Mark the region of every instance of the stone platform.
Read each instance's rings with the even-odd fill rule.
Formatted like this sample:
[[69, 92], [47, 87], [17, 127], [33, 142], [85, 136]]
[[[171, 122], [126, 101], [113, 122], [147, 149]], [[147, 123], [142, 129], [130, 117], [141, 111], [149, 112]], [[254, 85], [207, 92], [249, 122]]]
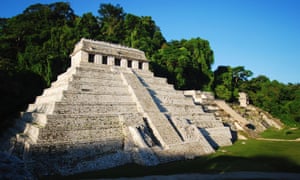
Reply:
[[82, 39], [76, 46], [72, 55], [72, 66], [64, 73], [58, 76], [57, 81], [53, 82], [50, 88], [44, 90], [43, 94], [37, 97], [35, 103], [29, 105], [21, 120], [24, 124], [25, 130], [17, 135], [17, 140], [13, 148], [13, 153], [17, 155], [27, 163], [27, 167], [36, 175], [49, 175], [55, 174], [66, 175], [108, 168], [130, 163], [136, 163], [144, 165], [152, 165], [182, 159], [190, 159], [195, 157], [213, 153], [217, 147], [231, 145], [231, 136], [229, 128], [224, 126], [213, 114], [204, 112], [201, 105], [196, 105], [191, 97], [186, 97], [182, 91], [176, 91], [172, 85], [167, 84], [166, 79], [155, 77], [148, 69], [148, 63], [142, 51], [106, 43]]

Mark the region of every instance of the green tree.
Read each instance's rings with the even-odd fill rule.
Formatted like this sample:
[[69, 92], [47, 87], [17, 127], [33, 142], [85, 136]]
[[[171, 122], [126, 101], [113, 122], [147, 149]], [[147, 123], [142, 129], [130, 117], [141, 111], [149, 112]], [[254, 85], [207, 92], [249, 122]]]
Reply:
[[109, 4], [101, 4], [99, 10], [98, 9], [100, 24], [100, 31], [101, 33], [98, 39], [114, 43], [119, 43], [124, 39], [124, 35], [123, 31], [124, 27], [124, 19], [126, 14], [124, 12], [123, 8], [119, 5], [113, 6], [115, 5]]
[[243, 89], [249, 96], [250, 103], [261, 108], [270, 113], [274, 116], [282, 120], [286, 125], [293, 126], [299, 125], [299, 119], [300, 115], [299, 112], [300, 102], [299, 104], [300, 96], [300, 86], [298, 85], [290, 84], [286, 85], [277, 81], [273, 81], [269, 80], [266, 76], [258, 76], [241, 85]]
[[115, 6], [111, 4], [101, 4], [98, 11], [99, 15], [100, 29], [97, 39], [114, 43], [116, 43], [135, 48], [139, 49], [144, 51], [149, 60], [157, 50], [158, 51], [166, 41], [165, 40], [159, 28], [155, 23], [150, 16], [144, 16], [140, 17], [132, 14], [128, 14], [124, 12], [123, 8], [118, 5]]
[[192, 83], [187, 87], [195, 87], [200, 86], [200, 89], [209, 90], [211, 90], [211, 87], [213, 79], [213, 73], [211, 69], [211, 66], [214, 62], [214, 57], [213, 52], [210, 47], [209, 42], [200, 38], [193, 38], [187, 41], [184, 41], [184, 45], [190, 53], [192, 63], [190, 64], [191, 66], [189, 70], [189, 74], [187, 77], [192, 76], [196, 76], [193, 80], [188, 82]]
[[243, 66], [232, 67], [228, 66], [220, 66], [215, 70], [214, 75], [214, 77], [213, 88], [216, 96], [227, 101], [235, 101], [238, 97], [238, 92], [242, 90], [244, 86], [241, 86], [249, 80], [247, 79], [253, 75], [253, 74], [250, 70], [246, 70]]
[[159, 27], [157, 27], [155, 23], [150, 16], [139, 17], [132, 14], [126, 14], [124, 24], [124, 32], [126, 35], [124, 41], [121, 43], [125, 45], [142, 50], [143, 50], [148, 58], [151, 58], [154, 53], [155, 52], [160, 49], [165, 42], [166, 42], [160, 31]]
[[233, 95], [237, 95], [236, 94], [232, 88], [233, 87], [232, 82], [233, 82], [232, 69], [230, 66], [220, 66], [214, 71], [214, 75], [213, 90], [214, 92], [216, 97], [219, 98], [229, 101], [231, 100]]
[[77, 39], [85, 38], [90, 39], [96, 39], [100, 34], [100, 27], [96, 17], [91, 14], [93, 13], [86, 13], [81, 16], [83, 17], [77, 17], [76, 22], [75, 32]]
[[[168, 43], [153, 56], [151, 64], [153, 70], [156, 75], [166, 77], [168, 78], [168, 82], [173, 83], [177, 89], [204, 89], [209, 90], [211, 82], [213, 78], [213, 74], [210, 68], [213, 61], [213, 53], [209, 46], [208, 42], [199, 38], [189, 40], [173, 41]], [[197, 48], [197, 50], [194, 49]]]

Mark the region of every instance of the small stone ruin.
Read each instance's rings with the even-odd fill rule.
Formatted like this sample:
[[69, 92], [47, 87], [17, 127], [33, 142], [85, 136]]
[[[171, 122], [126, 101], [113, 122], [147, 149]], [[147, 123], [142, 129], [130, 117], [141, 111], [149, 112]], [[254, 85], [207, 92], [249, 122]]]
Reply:
[[229, 128], [224, 126], [222, 122], [216, 118], [213, 113], [205, 112], [200, 102], [196, 103], [192, 96], [185, 95], [182, 91], [175, 90], [172, 85], [168, 84], [165, 78], [155, 77], [148, 69], [148, 62], [143, 51], [109, 43], [84, 39], [82, 39], [76, 45], [71, 57], [71, 67], [64, 73], [58, 76], [57, 81], [53, 82], [49, 88], [44, 90], [43, 94], [37, 97], [34, 104], [30, 104], [20, 120], [25, 125], [22, 133], [17, 134], [15, 142], [10, 151], [24, 161], [27, 168], [35, 175], [66, 175], [103, 169], [130, 163], [134, 163], [149, 166], [177, 160], [188, 159], [213, 153], [217, 147], [232, 145], [232, 136]]
[[248, 100], [247, 94], [243, 92], [239, 92], [238, 95], [239, 93], [239, 100], [238, 98], [240, 105], [240, 107], [242, 107], [246, 108], [249, 103]]

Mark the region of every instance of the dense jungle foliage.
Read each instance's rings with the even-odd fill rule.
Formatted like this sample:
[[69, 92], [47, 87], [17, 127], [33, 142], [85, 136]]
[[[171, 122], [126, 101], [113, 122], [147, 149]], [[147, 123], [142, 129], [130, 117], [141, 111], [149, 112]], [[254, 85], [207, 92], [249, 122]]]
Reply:
[[118, 5], [106, 4], [100, 4], [97, 17], [90, 13], [86, 13], [81, 16], [76, 15], [68, 3], [60, 2], [51, 4], [35, 4], [30, 6], [20, 14], [10, 18], [0, 18], [0, 107], [0, 123], [1, 131], [10, 126], [15, 118], [19, 116], [19, 112], [26, 109], [27, 104], [32, 103], [37, 95], [41, 94], [43, 89], [49, 86], [51, 82], [56, 80], [57, 75], [65, 71], [70, 65], [70, 55], [76, 42], [83, 38], [112, 42], [143, 50], [150, 61], [151, 69], [155, 75], [167, 77], [169, 82], [174, 84], [176, 89], [195, 89], [213, 91], [217, 97], [230, 101], [236, 101], [238, 91], [244, 91], [249, 94], [250, 102], [259, 107], [282, 119], [286, 124], [291, 125], [299, 124], [300, 118], [300, 84], [285, 84], [270, 80], [264, 76], [260, 76], [250, 79], [253, 73], [241, 66], [237, 67], [220, 66], [214, 72], [211, 67], [214, 62], [213, 52], [208, 41], [200, 38], [185, 39], [166, 42], [159, 28], [150, 16], [138, 16], [124, 12], [123, 8]]

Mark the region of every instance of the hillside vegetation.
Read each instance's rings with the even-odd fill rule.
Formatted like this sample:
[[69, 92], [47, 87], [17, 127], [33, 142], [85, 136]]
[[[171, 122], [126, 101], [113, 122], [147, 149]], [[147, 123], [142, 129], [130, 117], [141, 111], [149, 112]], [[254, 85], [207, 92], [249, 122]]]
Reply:
[[277, 81], [271, 81], [268, 77], [262, 76], [251, 78], [252, 72], [241, 66], [236, 67], [222, 66], [213, 71], [214, 55], [208, 41], [197, 37], [187, 40], [183, 39], [167, 42], [153, 19], [149, 16], [138, 16], [124, 12], [123, 8], [118, 5], [106, 4], [100, 4], [97, 17], [90, 13], [86, 13], [81, 16], [76, 15], [68, 3], [60, 2], [51, 4], [34, 4], [25, 9], [23, 13], [10, 18], [0, 18], [0, 107], [0, 123], [1, 131], [13, 124], [13, 119], [19, 116], [19, 112], [25, 110], [27, 104], [33, 102], [35, 97], [40, 94], [45, 87], [49, 86], [51, 82], [56, 80], [57, 75], [65, 71], [71, 65], [69, 56], [76, 42], [83, 38], [112, 42], [139, 49], [145, 51], [147, 57], [150, 61], [151, 69], [155, 75], [167, 77], [169, 83], [173, 83], [176, 89], [193, 89], [213, 91], [217, 97], [230, 101], [236, 101], [238, 91], [248, 92], [251, 103], [269, 112], [274, 116], [280, 118], [286, 125], [293, 126], [299, 125], [300, 117], [300, 84], [284, 84]]

